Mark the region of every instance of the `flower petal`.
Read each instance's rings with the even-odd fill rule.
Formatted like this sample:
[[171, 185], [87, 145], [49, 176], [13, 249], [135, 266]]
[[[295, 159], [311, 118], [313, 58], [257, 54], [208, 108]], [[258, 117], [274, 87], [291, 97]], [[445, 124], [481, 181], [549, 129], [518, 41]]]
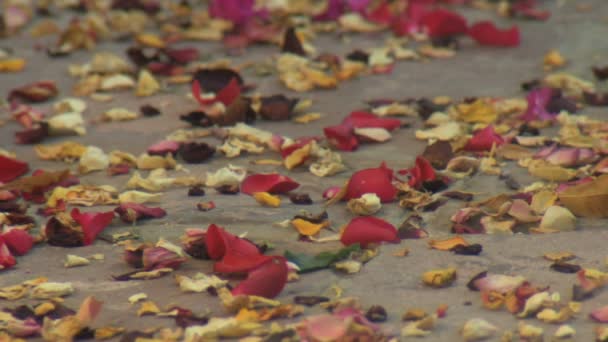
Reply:
[[599, 308], [592, 311], [589, 316], [591, 318], [597, 322], [602, 323], [608, 323], [608, 306], [604, 306], [604, 307]]
[[235, 287], [232, 291], [232, 295], [252, 295], [270, 298], [276, 297], [283, 289], [287, 281], [288, 269], [286, 260], [282, 257], [278, 256], [274, 256], [269, 260], [258, 267], [249, 273], [247, 278]]
[[349, 125], [355, 128], [383, 128], [387, 130], [391, 131], [400, 127], [402, 123], [399, 119], [387, 118], [382, 118], [375, 115], [371, 113], [362, 111], [352, 111], [350, 115], [343, 120], [343, 124]]
[[482, 21], [476, 23], [469, 28], [468, 34], [481, 45], [498, 46], [509, 47], [518, 46], [520, 43], [520, 33], [517, 26], [513, 26], [509, 29], [501, 30], [496, 27], [491, 21]]
[[344, 196], [343, 200], [348, 200], [358, 198], [367, 193], [374, 193], [379, 197], [382, 203], [390, 202], [395, 199], [397, 192], [396, 188], [392, 185], [393, 171], [383, 163], [380, 167], [365, 169], [355, 172], [351, 177], [347, 185], [346, 195]]
[[351, 125], [343, 124], [339, 125], [324, 127], [324, 133], [329, 143], [338, 149], [344, 151], [353, 151], [357, 149], [358, 145], [358, 141], [354, 133], [354, 129]]
[[74, 208], [70, 214], [73, 219], [82, 227], [83, 235], [83, 245], [89, 245], [93, 243], [97, 235], [107, 227], [112, 221], [114, 217], [114, 211], [98, 213], [87, 212], [82, 214], [78, 208]]
[[4, 242], [12, 254], [19, 256], [26, 254], [33, 246], [34, 242], [34, 238], [27, 232], [25, 230], [13, 228], [4, 233], [0, 235], [0, 240]]
[[125, 222], [130, 223], [135, 222], [138, 220], [152, 218], [161, 218], [166, 216], [166, 211], [159, 207], [148, 207], [144, 205], [137, 203], [127, 203], [129, 202], [120, 204], [114, 211]]
[[258, 248], [253, 243], [229, 233], [224, 229], [212, 223], [208, 228], [205, 237], [205, 241], [207, 253], [211, 259], [218, 260], [224, 257], [228, 252], [230, 250], [236, 251], [236, 253], [244, 255], [251, 255], [260, 254]]
[[474, 151], [478, 152], [483, 151], [490, 151], [493, 145], [499, 146], [505, 143], [504, 139], [500, 135], [495, 132], [493, 125], [490, 125], [485, 128], [476, 132], [470, 140], [469, 140], [463, 150], [470, 151]]
[[364, 217], [357, 217], [351, 220], [344, 230], [340, 239], [341, 242], [346, 246], [358, 243], [364, 247], [368, 244], [382, 242], [394, 242], [398, 240], [398, 233], [395, 227], [388, 222], [373, 216], [368, 216]]
[[445, 9], [440, 8], [425, 14], [421, 20], [421, 24], [426, 30], [430, 38], [436, 38], [452, 36], [467, 33], [467, 24], [465, 18], [458, 14]]
[[30, 169], [27, 163], [15, 159], [0, 155], [0, 183], [6, 183], [11, 181], [26, 173]]
[[148, 147], [147, 152], [150, 155], [159, 155], [163, 156], [169, 153], [176, 154], [180, 147], [181, 143], [176, 141], [170, 140], [163, 140]]
[[241, 192], [251, 195], [256, 192], [267, 192], [273, 194], [279, 194], [286, 193], [299, 187], [299, 183], [286, 176], [275, 173], [270, 174], [254, 174], [246, 177], [241, 184]]

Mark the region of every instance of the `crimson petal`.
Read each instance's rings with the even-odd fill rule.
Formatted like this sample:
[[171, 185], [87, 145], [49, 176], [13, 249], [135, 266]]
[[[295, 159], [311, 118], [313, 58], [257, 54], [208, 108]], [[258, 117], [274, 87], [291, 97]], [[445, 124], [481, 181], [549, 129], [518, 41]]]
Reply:
[[381, 118], [371, 113], [362, 111], [355, 111], [350, 113], [350, 115], [343, 120], [343, 124], [349, 125], [355, 128], [383, 128], [391, 131], [400, 127], [402, 123], [399, 119], [387, 118]]
[[214, 264], [214, 272], [223, 273], [243, 273], [251, 271], [267, 261], [270, 257], [262, 254], [258, 251], [256, 246], [256, 251], [242, 251], [234, 248], [230, 248], [221, 260]]
[[286, 193], [299, 187], [299, 183], [286, 176], [275, 173], [270, 174], [254, 174], [245, 178], [241, 184], [241, 192], [251, 195], [257, 192], [266, 192], [276, 194]]
[[401, 174], [408, 174], [410, 177], [408, 184], [410, 187], [418, 189], [422, 186], [424, 182], [431, 181], [436, 179], [436, 175], [435, 171], [429, 161], [427, 161], [424, 157], [418, 156], [416, 159], [414, 167], [410, 169], [398, 172]]
[[483, 151], [487, 151], [491, 150], [494, 144], [497, 146], [504, 144], [504, 139], [500, 135], [496, 133], [492, 125], [488, 125], [487, 127], [483, 129], [476, 132], [473, 137], [469, 140], [463, 150], [470, 151], [474, 151], [478, 152]]
[[87, 212], [82, 214], [78, 208], [74, 208], [70, 213], [72, 218], [81, 226], [83, 233], [83, 245], [89, 245], [93, 243], [97, 235], [101, 232], [110, 224], [114, 217], [114, 211], [98, 213]]
[[392, 184], [393, 174], [393, 170], [387, 167], [383, 162], [380, 167], [360, 170], [354, 173], [351, 177], [347, 185], [346, 194], [343, 199], [348, 200], [358, 198], [367, 193], [375, 193], [383, 203], [392, 201], [396, 198], [397, 190]]
[[15, 179], [24, 174], [28, 171], [29, 167], [27, 163], [20, 161], [16, 159], [10, 158], [0, 155], [0, 182], [5, 183], [9, 182]]
[[467, 24], [465, 19], [458, 14], [445, 9], [436, 9], [423, 16], [421, 20], [421, 25], [425, 28], [430, 38], [437, 38], [463, 34], [467, 32]]
[[353, 126], [346, 124], [339, 124], [341, 125], [330, 126], [324, 128], [324, 133], [326, 137], [330, 144], [334, 146], [338, 149], [344, 151], [353, 151], [357, 149], [358, 145], [358, 141], [354, 133]]
[[259, 251], [256, 245], [246, 240], [229, 233], [222, 228], [212, 223], [208, 228], [205, 237], [205, 241], [207, 253], [211, 259], [218, 260], [222, 258], [227, 254], [229, 250], [237, 251], [237, 253], [244, 255], [252, 255], [259, 254]]
[[0, 240], [4, 242], [10, 251], [12, 253], [18, 256], [24, 255], [33, 247], [34, 241], [33, 237], [28, 233], [24, 230], [20, 229], [10, 229], [10, 230], [0, 235]]
[[232, 295], [252, 295], [270, 298], [276, 297], [283, 289], [287, 283], [288, 269], [286, 260], [282, 257], [278, 256], [274, 256], [269, 260], [250, 272], [245, 280], [238, 284], [232, 291]]
[[481, 45], [509, 47], [518, 46], [520, 43], [520, 33], [517, 26], [513, 26], [509, 29], [501, 30], [496, 27], [491, 21], [481, 21], [469, 28], [468, 34]]
[[388, 242], [395, 242], [399, 240], [396, 228], [388, 222], [373, 216], [367, 216], [363, 217], [357, 217], [351, 220], [344, 230], [340, 239], [341, 242], [345, 245], [360, 244], [364, 247], [371, 243]]

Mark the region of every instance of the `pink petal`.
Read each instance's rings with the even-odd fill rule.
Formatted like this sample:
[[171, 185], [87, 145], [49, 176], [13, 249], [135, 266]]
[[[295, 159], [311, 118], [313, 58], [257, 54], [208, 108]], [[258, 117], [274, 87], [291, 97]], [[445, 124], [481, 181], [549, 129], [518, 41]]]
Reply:
[[112, 221], [114, 217], [114, 211], [98, 213], [87, 212], [82, 214], [78, 208], [74, 208], [70, 213], [72, 218], [82, 227], [83, 235], [83, 245], [89, 245], [93, 243], [97, 235], [103, 231]]
[[357, 217], [351, 220], [344, 230], [340, 240], [346, 246], [358, 243], [363, 247], [364, 247], [371, 243], [388, 242], [394, 242], [398, 241], [398, 233], [395, 227], [391, 224], [379, 218], [371, 216], [367, 216], [363, 217]]
[[397, 190], [392, 184], [393, 176], [393, 171], [383, 163], [380, 167], [365, 169], [355, 172], [351, 177], [347, 185], [346, 196], [342, 199], [347, 200], [361, 197], [363, 194], [370, 193], [375, 193], [383, 203], [392, 201], [396, 198]]
[[151, 155], [160, 155], [164, 156], [168, 153], [176, 154], [180, 147], [180, 142], [169, 140], [163, 140], [152, 145], [147, 149], [147, 153]]
[[520, 33], [517, 26], [513, 26], [509, 29], [501, 30], [496, 27], [491, 21], [482, 21], [475, 24], [469, 28], [468, 34], [481, 45], [509, 47], [518, 46], [520, 43]]
[[250, 272], [245, 280], [238, 284], [232, 291], [232, 295], [252, 295], [270, 298], [276, 297], [283, 289], [287, 281], [288, 273], [287, 263], [284, 257], [274, 256], [266, 262]]
[[306, 318], [303, 324], [304, 324], [305, 330], [301, 332], [304, 341], [341, 341], [347, 333], [350, 324], [349, 322], [332, 315], [326, 314]]
[[275, 173], [270, 174], [254, 174], [246, 177], [241, 184], [241, 192], [251, 195], [257, 192], [266, 192], [276, 194], [281, 194], [286, 193], [299, 187], [299, 183], [286, 176]]
[[594, 310], [590, 313], [590, 318], [591, 318], [597, 322], [602, 323], [608, 323], [608, 305]]
[[550, 101], [554, 91], [550, 88], [544, 87], [546, 88], [541, 88], [532, 90], [527, 96], [527, 107], [526, 112], [518, 118], [525, 121], [540, 121], [553, 120], [556, 116], [548, 112], [546, 108]]

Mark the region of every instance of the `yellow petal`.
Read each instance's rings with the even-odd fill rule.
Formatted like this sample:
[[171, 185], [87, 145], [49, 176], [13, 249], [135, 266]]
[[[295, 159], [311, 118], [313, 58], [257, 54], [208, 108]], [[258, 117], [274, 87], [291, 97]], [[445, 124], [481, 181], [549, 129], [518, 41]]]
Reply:
[[320, 223], [313, 223], [303, 219], [298, 218], [291, 221], [291, 223], [301, 235], [308, 236], [316, 235], [320, 230], [324, 228], [329, 226], [329, 221], [324, 221]]
[[448, 269], [443, 269], [427, 271], [422, 276], [423, 283], [429, 286], [437, 288], [450, 286], [454, 282], [456, 278], [456, 269], [452, 268], [446, 268]]
[[146, 315], [154, 315], [161, 312], [160, 311], [160, 310], [156, 304], [152, 301], [145, 301], [147, 302], [143, 302], [137, 312], [137, 315], [140, 317]]
[[275, 195], [270, 194], [266, 192], [255, 192], [257, 193], [253, 193], [253, 196], [257, 202], [265, 206], [272, 207], [276, 208], [280, 206], [281, 201], [279, 197]]
[[136, 96], [149, 96], [154, 94], [158, 92], [161, 87], [159, 83], [149, 71], [142, 69], [139, 75], [136, 87]]
[[0, 60], [0, 72], [16, 72], [20, 71], [24, 69], [26, 63], [24, 59], [16, 58], [12, 58], [8, 59]]

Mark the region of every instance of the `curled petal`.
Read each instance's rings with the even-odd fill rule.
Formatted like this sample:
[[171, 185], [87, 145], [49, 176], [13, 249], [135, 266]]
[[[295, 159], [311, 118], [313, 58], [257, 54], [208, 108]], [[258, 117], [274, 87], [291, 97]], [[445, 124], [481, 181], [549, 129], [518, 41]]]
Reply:
[[207, 253], [211, 259], [217, 260], [221, 259], [231, 251], [235, 251], [235, 254], [238, 254], [248, 256], [260, 254], [258, 248], [253, 243], [229, 233], [222, 228], [212, 223], [208, 228], [205, 237], [205, 241]]
[[357, 217], [351, 220], [344, 230], [340, 239], [341, 242], [346, 246], [358, 243], [364, 247], [370, 243], [389, 242], [393, 242], [398, 241], [398, 233], [395, 227], [391, 224], [381, 219], [370, 216], [364, 217]]
[[274, 173], [270, 174], [254, 174], [245, 178], [241, 184], [241, 192], [251, 195], [257, 192], [267, 192], [273, 194], [277, 194], [286, 193], [299, 187], [299, 183], [286, 176]]
[[520, 33], [517, 26], [512, 26], [511, 28], [503, 30], [498, 29], [492, 22], [486, 21], [481, 21], [470, 27], [468, 33], [475, 41], [482, 45], [509, 47], [518, 46], [520, 43]]
[[506, 293], [516, 289], [526, 281], [524, 277], [520, 276], [512, 276], [497, 274], [488, 274], [485, 271], [478, 274], [471, 279], [467, 285], [468, 289], [475, 291], [488, 292], [493, 291], [499, 293]]
[[543, 88], [535, 89], [531, 91], [526, 97], [527, 101], [527, 108], [525, 113], [518, 118], [525, 121], [543, 121], [555, 119], [555, 115], [549, 112], [547, 109], [553, 95], [553, 89], [545, 87]]
[[383, 163], [380, 167], [365, 169], [355, 172], [351, 177], [347, 185], [346, 194], [343, 199], [348, 200], [358, 198], [367, 193], [374, 193], [379, 197], [382, 203], [393, 201], [395, 199], [397, 192], [396, 188], [392, 185], [393, 171]]
[[83, 245], [89, 245], [93, 243], [97, 235], [103, 231], [112, 221], [114, 217], [114, 212], [110, 211], [111, 212], [93, 213], [89, 212], [85, 213], [81, 213], [78, 208], [74, 208], [70, 214], [72, 218], [81, 226], [83, 233]]
[[247, 279], [238, 284], [232, 291], [232, 295], [252, 295], [270, 298], [276, 297], [283, 289], [287, 281], [288, 269], [286, 260], [282, 257], [278, 256], [274, 256], [249, 273]]
[[398, 172], [401, 173], [408, 174], [410, 178], [408, 183], [410, 187], [420, 189], [424, 182], [432, 181], [436, 179], [436, 174], [434, 169], [430, 163], [423, 156], [418, 156], [415, 161], [415, 165], [413, 168]]

